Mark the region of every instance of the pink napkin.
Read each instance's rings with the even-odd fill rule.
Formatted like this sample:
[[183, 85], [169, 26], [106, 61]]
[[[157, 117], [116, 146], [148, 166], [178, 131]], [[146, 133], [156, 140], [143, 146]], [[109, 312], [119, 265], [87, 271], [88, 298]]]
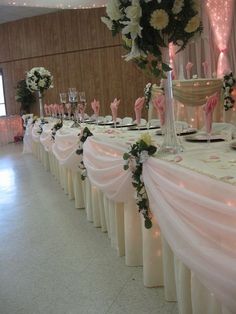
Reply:
[[116, 97], [113, 102], [112, 102], [110, 106], [112, 114], [113, 122], [116, 122], [118, 107], [120, 103], [120, 100], [116, 100], [118, 99]]
[[85, 111], [85, 106], [82, 104], [78, 104], [77, 108], [78, 108], [79, 113], [82, 115], [84, 115]]
[[139, 125], [141, 122], [141, 115], [143, 107], [145, 102], [145, 98], [143, 96], [142, 98], [138, 97], [140, 98], [136, 99], [134, 106], [134, 107], [135, 112], [136, 120], [135, 122]]
[[100, 105], [99, 101], [95, 101], [97, 100], [95, 99], [91, 102], [91, 106], [93, 110], [95, 115], [98, 116], [99, 115]]
[[55, 105], [51, 104], [49, 106], [51, 114], [51, 117], [54, 113], [54, 106]]
[[71, 115], [71, 104], [69, 103], [67, 103], [65, 104], [66, 110], [69, 116]]
[[44, 108], [45, 114], [46, 116], [50, 115], [49, 106], [50, 105], [44, 104]]
[[160, 95], [156, 96], [154, 100], [153, 105], [157, 112], [160, 119], [160, 123], [162, 127], [163, 126], [165, 122], [165, 96], [163, 95]]
[[59, 112], [63, 117], [64, 115], [64, 107], [62, 103], [59, 107]]
[[205, 78], [209, 77], [208, 76], [208, 63], [209, 62], [206, 61], [202, 62], [203, 69]]
[[207, 133], [211, 133], [212, 127], [213, 112], [217, 104], [218, 100], [218, 94], [216, 93], [212, 95], [208, 98], [208, 99], [206, 103], [203, 107], [203, 110], [205, 114], [205, 121], [206, 131]]
[[189, 62], [188, 62], [186, 66], [187, 78], [190, 79], [191, 77], [191, 70], [193, 66], [193, 63]]
[[59, 112], [59, 108], [58, 104], [54, 104], [53, 109], [54, 107], [54, 114], [56, 117]]

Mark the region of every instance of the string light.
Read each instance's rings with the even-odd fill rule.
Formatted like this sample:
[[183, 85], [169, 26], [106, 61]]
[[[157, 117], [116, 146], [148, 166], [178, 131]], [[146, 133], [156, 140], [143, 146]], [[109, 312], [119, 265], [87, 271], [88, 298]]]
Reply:
[[1, 5], [18, 6], [38, 7], [65, 9], [89, 9], [94, 8], [105, 7], [106, 5], [106, 0], [99, 0], [96, 4], [94, 0], [87, 1], [83, 0], [79, 0], [80, 4], [75, 0], [68, 0], [70, 1], [62, 0], [60, 1], [52, 0], [49, 2], [45, 0], [38, 1], [36, 4], [35, 1], [29, 0], [26, 2], [23, 0], [9, 1], [3, 0]]

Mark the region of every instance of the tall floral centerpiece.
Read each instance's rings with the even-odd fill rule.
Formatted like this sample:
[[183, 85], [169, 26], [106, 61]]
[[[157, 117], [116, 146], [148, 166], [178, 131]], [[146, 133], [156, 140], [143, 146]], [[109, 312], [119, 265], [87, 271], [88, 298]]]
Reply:
[[28, 71], [26, 75], [26, 80], [27, 88], [32, 92], [37, 92], [38, 94], [39, 103], [40, 111], [40, 117], [43, 118], [43, 103], [42, 99], [43, 97], [44, 91], [50, 88], [53, 88], [53, 77], [50, 72], [43, 67], [35, 67]]
[[147, 73], [149, 73], [159, 79], [163, 79], [163, 85], [166, 103], [165, 114], [165, 131], [163, 148], [169, 150], [176, 151], [179, 147], [174, 124], [173, 99], [172, 93], [171, 70], [169, 63], [169, 44], [171, 43], [179, 47], [178, 51], [183, 50], [191, 39], [202, 31], [202, 27], [199, 14], [200, 8], [198, 0], [108, 0], [106, 10], [107, 16], [101, 18], [114, 35], [121, 32], [124, 45], [128, 53], [124, 57], [126, 61], [132, 60], [142, 69]]

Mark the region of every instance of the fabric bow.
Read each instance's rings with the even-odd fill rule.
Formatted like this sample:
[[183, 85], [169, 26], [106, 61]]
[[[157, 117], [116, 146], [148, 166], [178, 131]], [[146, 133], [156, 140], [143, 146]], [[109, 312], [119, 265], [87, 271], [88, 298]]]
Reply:
[[113, 102], [112, 102], [110, 106], [112, 114], [113, 122], [116, 122], [118, 107], [120, 103], [120, 100], [116, 100], [118, 99], [116, 97]]
[[203, 107], [203, 110], [205, 114], [205, 122], [206, 132], [209, 133], [211, 132], [212, 128], [213, 112], [217, 104], [218, 100], [218, 94], [216, 93], [212, 95], [208, 98], [208, 99], [206, 103]]
[[157, 96], [156, 96], [154, 100], [153, 105], [156, 110], [159, 117], [161, 126], [163, 126], [165, 122], [165, 96], [163, 95], [159, 95]]
[[134, 105], [135, 117], [136, 115], [136, 120], [135, 122], [139, 125], [141, 122], [141, 113], [145, 102], [145, 98], [144, 97], [140, 98], [139, 96], [138, 100], [137, 98]]

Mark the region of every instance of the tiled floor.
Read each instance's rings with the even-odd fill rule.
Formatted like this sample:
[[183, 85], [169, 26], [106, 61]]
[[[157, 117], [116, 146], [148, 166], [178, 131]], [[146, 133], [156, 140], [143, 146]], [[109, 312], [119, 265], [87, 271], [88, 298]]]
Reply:
[[73, 201], [69, 201], [62, 191], [59, 185], [54, 179], [32, 155], [21, 155], [22, 146], [18, 144], [11, 144], [0, 148], [0, 314], [117, 314], [146, 314], [174, 314], [178, 313], [176, 304], [165, 302], [162, 288], [144, 288], [142, 280], [142, 267], [127, 267], [123, 258], [117, 257], [106, 235], [87, 221], [84, 210], [75, 210]]

